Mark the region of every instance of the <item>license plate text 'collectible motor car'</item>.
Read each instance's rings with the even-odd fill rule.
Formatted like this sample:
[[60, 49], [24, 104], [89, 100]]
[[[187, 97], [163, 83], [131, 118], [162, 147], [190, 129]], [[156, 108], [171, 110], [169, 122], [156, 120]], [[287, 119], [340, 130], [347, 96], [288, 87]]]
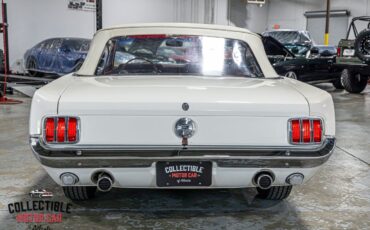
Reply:
[[30, 145], [36, 157], [55, 182], [62, 186], [66, 196], [74, 200], [84, 200], [92, 198], [97, 190], [108, 191], [112, 188], [152, 188], [171, 189], [196, 188], [203, 189], [256, 187], [260, 198], [279, 200], [285, 198], [290, 194], [292, 186], [302, 184], [309, 180], [330, 157], [335, 145], [335, 122], [333, 100], [327, 92], [293, 79], [278, 76], [267, 58], [260, 36], [240, 28], [224, 26], [191, 24], [135, 24], [101, 30], [96, 33], [85, 61], [78, 72], [64, 76], [37, 90], [33, 98], [30, 119]]

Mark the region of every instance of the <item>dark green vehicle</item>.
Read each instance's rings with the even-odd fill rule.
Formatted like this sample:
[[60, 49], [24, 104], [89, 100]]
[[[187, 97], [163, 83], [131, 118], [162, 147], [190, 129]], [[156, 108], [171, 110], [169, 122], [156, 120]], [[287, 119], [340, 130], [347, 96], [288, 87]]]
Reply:
[[[370, 75], [370, 16], [362, 16], [353, 18], [347, 32], [347, 35], [345, 39], [340, 40], [338, 47], [337, 53], [336, 66], [342, 69], [341, 82], [335, 85], [336, 88], [343, 88], [351, 93], [359, 93], [363, 91], [367, 86]], [[365, 25], [363, 24], [367, 24], [366, 28], [361, 31], [358, 30], [358, 26]], [[354, 39], [350, 39], [350, 36], [354, 36]]]
[[335, 47], [319, 46], [313, 46], [303, 55], [297, 52], [293, 53], [289, 48], [282, 44], [274, 38], [269, 36], [262, 36], [262, 41], [264, 45], [265, 51], [271, 64], [279, 75], [295, 79], [312, 84], [318, 83], [329, 82], [334, 83], [340, 80], [342, 70], [333, 65], [336, 61], [336, 51]]

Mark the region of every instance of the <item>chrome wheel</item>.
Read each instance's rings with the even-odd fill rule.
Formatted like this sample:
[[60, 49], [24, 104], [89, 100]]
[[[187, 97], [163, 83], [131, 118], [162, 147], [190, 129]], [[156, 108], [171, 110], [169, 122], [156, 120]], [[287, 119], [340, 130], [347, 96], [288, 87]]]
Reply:
[[287, 72], [285, 75], [285, 77], [295, 79], [297, 80], [297, 76], [295, 72], [291, 71]]

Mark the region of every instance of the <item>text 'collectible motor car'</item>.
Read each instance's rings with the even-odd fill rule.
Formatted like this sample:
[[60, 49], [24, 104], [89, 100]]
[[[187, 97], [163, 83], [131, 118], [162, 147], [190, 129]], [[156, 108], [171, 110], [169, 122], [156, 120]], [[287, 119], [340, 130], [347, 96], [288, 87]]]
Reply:
[[332, 97], [326, 92], [296, 80], [278, 76], [267, 58], [260, 36], [240, 28], [224, 26], [192, 24], [170, 24], [137, 24], [100, 30], [95, 36], [85, 62], [77, 73], [66, 75], [37, 90], [33, 98], [30, 119], [30, 145], [36, 157], [56, 183], [62, 186], [67, 197], [74, 200], [83, 200], [92, 198], [97, 190], [108, 191], [112, 188], [190, 188], [195, 189], [257, 187], [258, 197], [277, 200], [286, 198], [290, 193], [293, 185], [301, 184], [309, 180], [330, 157], [335, 145], [335, 121]]

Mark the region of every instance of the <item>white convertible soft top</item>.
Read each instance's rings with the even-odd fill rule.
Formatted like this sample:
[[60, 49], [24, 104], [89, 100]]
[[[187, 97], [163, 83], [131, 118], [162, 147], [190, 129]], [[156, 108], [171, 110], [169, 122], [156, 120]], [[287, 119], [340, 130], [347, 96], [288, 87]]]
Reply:
[[169, 28], [177, 28], [179, 27], [193, 29], [209, 29], [226, 31], [241, 32], [246, 33], [255, 34], [248, 30], [243, 28], [233, 26], [221, 25], [210, 24], [188, 23], [135, 23], [133, 24], [128, 24], [118, 25], [106, 28], [99, 30], [99, 32], [103, 31], [107, 31], [115, 29], [126, 28], [140, 28], [157, 27], [164, 28], [162, 27]]
[[278, 76], [268, 60], [261, 40], [259, 35], [253, 33], [246, 29], [230, 26], [206, 24], [180, 23], [143, 23], [141, 24], [129, 24], [111, 27], [100, 30], [96, 33], [90, 46], [90, 50], [84, 63], [77, 74], [88, 76], [94, 76], [96, 68], [102, 53], [107, 42], [112, 38], [119, 36], [153, 34], [165, 34], [188, 35], [193, 35], [228, 38], [245, 41], [250, 46], [266, 78], [270, 78]]

